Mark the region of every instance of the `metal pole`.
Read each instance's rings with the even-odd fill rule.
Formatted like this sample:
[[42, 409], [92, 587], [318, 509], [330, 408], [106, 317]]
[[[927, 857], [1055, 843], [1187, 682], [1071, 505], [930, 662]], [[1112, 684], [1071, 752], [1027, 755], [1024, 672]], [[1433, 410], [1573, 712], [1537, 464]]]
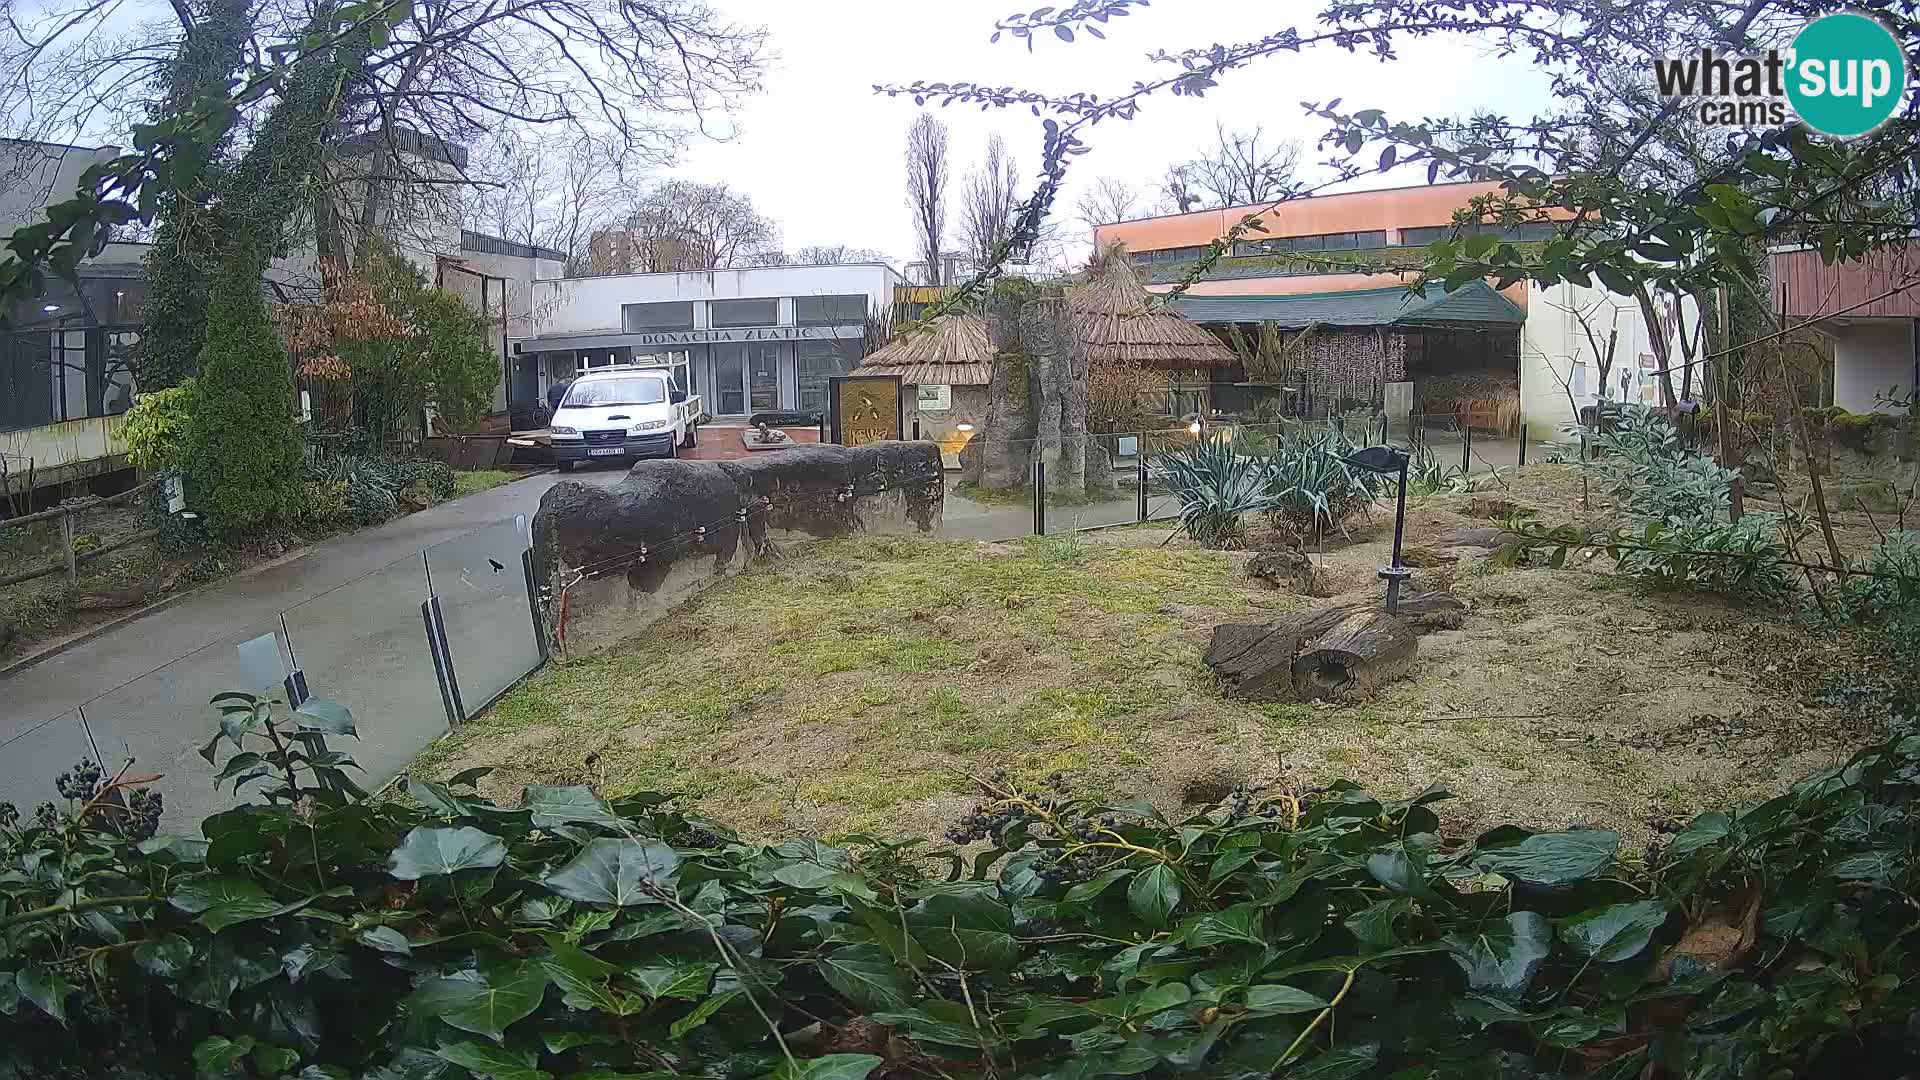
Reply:
[[912, 441], [920, 441], [921, 437], [921, 423], [920, 416], [916, 413], [913, 419], [912, 426]]
[[1033, 494], [1034, 508], [1034, 536], [1045, 535], [1045, 485], [1044, 462], [1036, 458], [1034, 465]]
[[1394, 540], [1390, 562], [1390, 573], [1388, 577], [1386, 608], [1390, 614], [1397, 613], [1398, 590], [1402, 577], [1402, 547], [1404, 532], [1405, 504], [1410, 456], [1402, 454], [1399, 472], [1399, 485], [1396, 503], [1396, 514]]
[[1472, 431], [1470, 424], [1463, 424], [1462, 428], [1463, 434], [1463, 457], [1462, 470], [1463, 474], [1470, 472]]
[[1143, 436], [1137, 466], [1137, 493], [1136, 516], [1137, 522], [1146, 522], [1148, 518], [1148, 492], [1147, 488], [1148, 480]]
[[1520, 428], [1520, 441], [1517, 466], [1524, 467], [1526, 463], [1527, 439], [1527, 425], [1523, 423]]

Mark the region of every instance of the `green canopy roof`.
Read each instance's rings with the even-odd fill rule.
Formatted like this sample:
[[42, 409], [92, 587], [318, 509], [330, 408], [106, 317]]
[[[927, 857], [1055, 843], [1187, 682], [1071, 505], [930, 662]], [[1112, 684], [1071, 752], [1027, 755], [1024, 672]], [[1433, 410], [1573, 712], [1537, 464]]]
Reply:
[[1198, 323], [1274, 323], [1289, 329], [1313, 325], [1357, 327], [1388, 326], [1520, 326], [1525, 320], [1525, 311], [1483, 281], [1474, 281], [1454, 291], [1445, 290], [1437, 283], [1428, 284], [1425, 297], [1412, 294], [1403, 286], [1329, 293], [1274, 296], [1209, 296], [1183, 295], [1172, 300], [1173, 309]]

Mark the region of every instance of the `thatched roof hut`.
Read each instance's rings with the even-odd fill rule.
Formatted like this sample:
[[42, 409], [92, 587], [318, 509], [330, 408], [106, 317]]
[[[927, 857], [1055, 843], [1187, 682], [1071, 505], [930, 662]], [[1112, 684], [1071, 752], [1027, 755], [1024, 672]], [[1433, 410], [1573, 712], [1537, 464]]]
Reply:
[[1121, 244], [1115, 243], [1096, 253], [1083, 282], [1067, 289], [1067, 302], [1077, 335], [1094, 366], [1118, 364], [1167, 369], [1188, 369], [1232, 366], [1236, 361], [1234, 353], [1213, 334], [1169, 308], [1154, 304]]
[[960, 312], [941, 316], [928, 325], [914, 328], [898, 336], [860, 362], [859, 375], [898, 375], [908, 385], [943, 384], [957, 386], [987, 386], [991, 380], [993, 351], [984, 317], [976, 313]]

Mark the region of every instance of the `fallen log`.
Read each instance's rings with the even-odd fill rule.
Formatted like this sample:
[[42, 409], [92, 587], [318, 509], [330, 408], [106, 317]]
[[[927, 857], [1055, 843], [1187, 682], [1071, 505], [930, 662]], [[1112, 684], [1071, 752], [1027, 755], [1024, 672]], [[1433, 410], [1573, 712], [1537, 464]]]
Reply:
[[1402, 595], [1397, 615], [1388, 615], [1379, 599], [1335, 605], [1317, 612], [1261, 624], [1225, 624], [1217, 626], [1204, 658], [1226, 696], [1253, 701], [1302, 702], [1318, 699], [1348, 701], [1367, 696], [1383, 684], [1404, 675], [1413, 663], [1419, 633], [1459, 626], [1466, 610], [1463, 601], [1445, 593], [1419, 592]]
[[1407, 619], [1377, 609], [1327, 612], [1309, 622], [1290, 668], [1294, 691], [1299, 699], [1341, 702], [1367, 698], [1382, 685], [1405, 675], [1412, 666], [1417, 649], [1418, 635]]

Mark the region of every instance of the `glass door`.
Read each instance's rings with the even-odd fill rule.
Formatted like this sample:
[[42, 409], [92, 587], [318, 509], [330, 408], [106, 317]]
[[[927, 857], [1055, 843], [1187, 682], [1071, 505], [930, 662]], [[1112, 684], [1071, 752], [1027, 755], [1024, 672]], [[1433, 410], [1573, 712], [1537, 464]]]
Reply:
[[712, 410], [718, 414], [738, 415], [746, 412], [744, 391], [746, 366], [746, 347], [741, 345], [718, 345], [713, 348], [716, 401]]
[[757, 412], [779, 409], [779, 360], [780, 348], [778, 343], [759, 343], [751, 346], [749, 351], [750, 395], [751, 411]]

